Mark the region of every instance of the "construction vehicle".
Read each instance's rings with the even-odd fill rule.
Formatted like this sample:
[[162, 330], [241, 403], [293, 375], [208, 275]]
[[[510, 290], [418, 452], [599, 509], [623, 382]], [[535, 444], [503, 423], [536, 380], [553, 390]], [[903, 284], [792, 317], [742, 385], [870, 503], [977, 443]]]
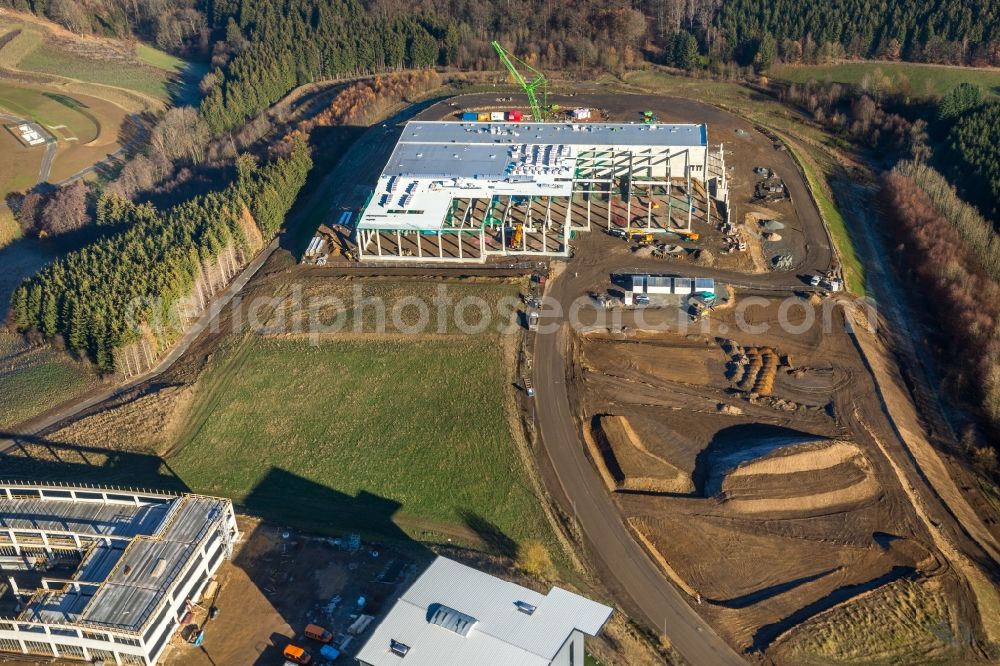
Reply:
[[320, 626], [314, 624], [310, 624], [305, 627], [304, 631], [305, 637], [324, 643], [328, 643], [332, 640], [333, 636], [331, 632]]
[[301, 647], [291, 644], [285, 646], [283, 653], [284, 658], [294, 663], [303, 665], [312, 663], [312, 656]]
[[644, 245], [652, 244], [654, 241], [654, 236], [651, 232], [638, 230], [629, 230], [627, 233], [627, 238], [629, 242], [635, 242]]
[[523, 225], [517, 224], [514, 229], [514, 232], [511, 237], [510, 242], [510, 247], [516, 247], [521, 244], [523, 237]]
[[[547, 99], [547, 80], [542, 73], [504, 49], [497, 40], [490, 43], [496, 51], [502, 63], [507, 69], [516, 83], [520, 86], [527, 96], [534, 120], [540, 122], [545, 120], [545, 113], [548, 108]], [[532, 77], [530, 81], [519, 71], [517, 65], [521, 65], [528, 73]], [[542, 94], [539, 100], [539, 90]]]
[[685, 229], [672, 229], [668, 232], [691, 241], [698, 241], [700, 238], [700, 234], [694, 231]]

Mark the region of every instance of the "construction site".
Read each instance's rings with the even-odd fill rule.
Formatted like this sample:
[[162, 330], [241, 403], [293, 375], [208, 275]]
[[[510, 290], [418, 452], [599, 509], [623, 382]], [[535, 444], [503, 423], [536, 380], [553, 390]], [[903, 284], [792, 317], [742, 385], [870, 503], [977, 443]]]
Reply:
[[208, 497], [132, 491], [104, 487], [24, 484], [1, 484], [0, 509], [4, 529], [0, 530], [0, 561], [5, 576], [0, 621], [0, 651], [31, 657], [149, 666], [157, 662], [179, 626], [187, 627], [191, 613], [223, 561], [231, 556], [239, 536], [231, 501]]
[[[257, 518], [240, 517], [246, 534], [210, 605], [193, 593], [167, 595], [188, 621], [160, 662], [171, 664], [281, 663], [289, 645], [332, 661], [328, 647], [353, 657], [419, 567], [425, 546], [486, 551], [509, 567], [516, 531], [543, 504], [587, 574], [629, 619], [652, 635], [650, 655], [665, 644], [692, 664], [961, 663], [987, 659], [989, 642], [1000, 642], [1000, 598], [990, 575], [1000, 547], [975, 482], [940, 454], [929, 433], [930, 399], [903, 374], [900, 335], [845, 284], [841, 258], [792, 142], [754, 121], [705, 102], [581, 84], [561, 94], [547, 93], [545, 76], [494, 45], [521, 93], [511, 96], [507, 87], [427, 101], [366, 130], [323, 182], [332, 193], [313, 240], [272, 254], [243, 293], [275, 302], [261, 330], [219, 325], [196, 338], [157, 380], [49, 434], [71, 445], [107, 446], [111, 430], [124, 451], [142, 439], [197, 491], [238, 497]], [[70, 539], [51, 533], [31, 545], [42, 560], [57, 535], [70, 554], [60, 574], [12, 577], [3, 649], [38, 657], [102, 658], [150, 665], [164, 647], [133, 624], [101, 629], [114, 649], [91, 643], [86, 605], [55, 624], [43, 611], [53, 594], [88, 593], [81, 574], [93, 541], [82, 533]], [[368, 310], [346, 306], [349, 289], [362, 288], [392, 304], [411, 298], [431, 302], [432, 289], [443, 285], [487, 301], [522, 300], [509, 314], [514, 334], [476, 340], [447, 323], [439, 332], [408, 332], [401, 316], [389, 331], [367, 330]], [[298, 314], [286, 295], [339, 297], [316, 307], [321, 318], [350, 317], [355, 330], [330, 330], [306, 346], [305, 333], [281, 328]], [[503, 528], [442, 513], [441, 484], [482, 490], [483, 516], [505, 509]], [[126, 520], [137, 542], [167, 531], [159, 515], [182, 500], [139, 493], [123, 499], [156, 515]], [[469, 445], [478, 435], [516, 434], [519, 460], [504, 458], [505, 448]], [[362, 543], [364, 498], [394, 517]], [[266, 493], [257, 488], [264, 458], [295, 482]], [[75, 495], [29, 498], [68, 504], [97, 498], [78, 488]], [[620, 652], [618, 664], [665, 663]], [[239, 310], [230, 304], [215, 323], [236, 322]], [[142, 411], [146, 399], [157, 403], [154, 428]], [[877, 274], [867, 293], [888, 302]], [[258, 408], [290, 398], [279, 416]], [[386, 418], [371, 405], [419, 418]], [[491, 492], [517, 489], [520, 505]], [[502, 477], [477, 464], [498, 461]]]

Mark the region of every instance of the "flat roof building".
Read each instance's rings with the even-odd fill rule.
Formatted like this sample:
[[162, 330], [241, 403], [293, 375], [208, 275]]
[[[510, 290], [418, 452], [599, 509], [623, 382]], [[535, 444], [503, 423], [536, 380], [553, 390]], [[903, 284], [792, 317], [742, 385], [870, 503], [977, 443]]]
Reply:
[[88, 661], [103, 659], [106, 663], [151, 665], [155, 663], [191, 604], [195, 603], [222, 561], [229, 558], [239, 536], [231, 501], [212, 497], [94, 487], [4, 483], [0, 485], [0, 565], [17, 600], [17, 609], [0, 618], [0, 651]]
[[442, 557], [438, 557], [399, 599], [360, 651], [357, 658], [361, 666], [551, 666], [579, 665], [584, 663], [584, 635], [596, 636], [611, 615], [611, 608], [555, 586], [545, 595]]
[[[707, 198], [709, 180], [713, 180], [712, 197], [728, 200], [722, 152], [709, 151], [707, 127], [703, 124], [553, 123], [412, 121], [407, 122], [370, 198], [360, 214], [355, 233], [361, 259], [485, 262], [490, 255], [532, 254], [543, 256], [568, 256], [571, 230], [589, 230], [592, 218], [626, 227], [639, 226], [652, 232], [667, 232], [678, 224], [689, 226], [695, 211], [693, 183], [700, 183], [702, 198]], [[638, 196], [647, 197], [646, 203], [632, 202]]]

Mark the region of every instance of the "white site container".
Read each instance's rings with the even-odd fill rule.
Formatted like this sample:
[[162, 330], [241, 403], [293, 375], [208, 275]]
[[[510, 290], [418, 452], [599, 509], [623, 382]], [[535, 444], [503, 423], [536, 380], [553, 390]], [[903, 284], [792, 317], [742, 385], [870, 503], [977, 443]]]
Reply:
[[647, 281], [647, 293], [652, 294], [672, 294], [672, 279], [668, 277], [650, 276]]
[[681, 295], [690, 295], [693, 291], [693, 284], [691, 279], [687, 278], [673, 278], [673, 293]]

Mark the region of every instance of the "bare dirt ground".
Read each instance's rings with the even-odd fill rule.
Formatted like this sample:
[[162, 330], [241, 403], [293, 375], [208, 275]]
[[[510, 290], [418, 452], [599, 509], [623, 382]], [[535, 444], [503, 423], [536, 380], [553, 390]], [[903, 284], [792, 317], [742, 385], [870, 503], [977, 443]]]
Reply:
[[[175, 637], [163, 663], [169, 666], [276, 665], [282, 663], [281, 652], [288, 643], [299, 645], [317, 657], [320, 644], [304, 636], [302, 632], [308, 623], [319, 624], [334, 634], [333, 644], [344, 648], [343, 660], [350, 660], [363, 643], [369, 630], [353, 635], [347, 630], [361, 613], [379, 618], [412, 579], [418, 569], [418, 558], [376, 545], [364, 543], [357, 551], [350, 549], [346, 540], [320, 538], [241, 518], [244, 539], [232, 561], [224, 564], [217, 575], [219, 585], [216, 599], [206, 599], [191, 621], [204, 631], [204, 644], [199, 648], [185, 643], [183, 630]], [[216, 619], [206, 620], [207, 609], [214, 604], [219, 610]]]
[[[905, 660], [975, 658], [982, 628], [975, 601], [913, 507], [877, 443], [853, 415], [858, 411], [882, 425], [872, 383], [838, 312], [834, 311], [824, 332], [821, 305], [801, 298], [800, 308], [813, 308], [818, 324], [793, 336], [779, 329], [778, 299], [770, 299], [766, 305], [715, 313], [698, 332], [646, 332], [626, 341], [604, 333], [577, 336], [573, 343], [572, 386], [596, 466], [614, 481], [614, 498], [632, 532], [675, 583], [694, 598], [695, 607], [738, 649], [780, 663], [812, 663], [849, 654], [861, 659], [895, 655]], [[844, 628], [837, 651], [810, 637], [811, 627], [834, 627], [829, 617], [866, 618], [887, 604], [896, 607], [913, 652], [894, 644], [890, 633], [880, 642]], [[654, 475], [665, 463], [674, 472], [673, 485], [628, 483], [629, 478]], [[769, 324], [769, 332], [741, 333], [737, 315], [748, 325]], [[764, 391], [756, 376], [771, 373]]]

